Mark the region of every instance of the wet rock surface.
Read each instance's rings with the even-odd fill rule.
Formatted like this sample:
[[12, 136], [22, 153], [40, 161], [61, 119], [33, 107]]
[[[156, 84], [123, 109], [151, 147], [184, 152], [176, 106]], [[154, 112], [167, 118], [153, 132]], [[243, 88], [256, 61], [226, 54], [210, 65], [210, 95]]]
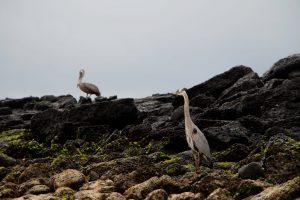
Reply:
[[195, 173], [193, 157], [187, 145], [184, 130], [183, 99], [169, 94], [158, 94], [139, 99], [119, 99], [115, 96], [109, 97], [98, 97], [94, 100], [82, 97], [78, 101], [70, 95], [59, 96], [47, 95], [40, 97], [27, 97], [20, 99], [6, 99], [0, 101], [0, 199], [135, 199], [285, 199], [295, 199], [300, 197], [299, 183], [300, 171], [300, 102], [299, 53], [279, 60], [260, 78], [250, 67], [238, 66], [231, 69], [187, 90], [190, 100], [191, 118], [206, 136], [211, 148], [213, 165], [211, 170], [203, 160], [199, 174]]

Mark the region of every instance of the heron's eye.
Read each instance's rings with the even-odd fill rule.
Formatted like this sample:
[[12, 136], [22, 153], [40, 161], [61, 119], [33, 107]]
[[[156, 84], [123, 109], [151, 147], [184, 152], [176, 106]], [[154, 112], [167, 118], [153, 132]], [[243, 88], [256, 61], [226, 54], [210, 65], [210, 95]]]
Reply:
[[197, 134], [197, 129], [195, 128], [194, 127], [192, 133], [195, 134]]

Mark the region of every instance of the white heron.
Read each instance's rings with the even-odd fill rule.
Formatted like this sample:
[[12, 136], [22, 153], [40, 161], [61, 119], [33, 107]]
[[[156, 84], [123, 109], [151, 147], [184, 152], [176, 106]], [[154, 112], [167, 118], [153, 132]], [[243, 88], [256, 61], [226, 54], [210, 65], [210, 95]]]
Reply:
[[191, 149], [195, 160], [195, 164], [196, 172], [199, 173], [200, 171], [200, 166], [201, 160], [203, 157], [209, 162], [210, 166], [212, 166], [211, 159], [211, 154], [209, 145], [205, 136], [202, 132], [193, 122], [190, 116], [189, 107], [189, 99], [187, 94], [185, 90], [184, 89], [171, 94], [176, 95], [183, 96], [184, 100], [184, 108], [185, 124], [185, 128], [186, 138], [188, 145]]
[[91, 83], [83, 82], [82, 81], [83, 77], [85, 73], [84, 69], [81, 69], [79, 73], [79, 77], [77, 87], [79, 87], [81, 91], [85, 92], [88, 95], [86, 96], [87, 98], [89, 94], [90, 95], [95, 94], [96, 96], [100, 96], [101, 95], [99, 90], [97, 86]]

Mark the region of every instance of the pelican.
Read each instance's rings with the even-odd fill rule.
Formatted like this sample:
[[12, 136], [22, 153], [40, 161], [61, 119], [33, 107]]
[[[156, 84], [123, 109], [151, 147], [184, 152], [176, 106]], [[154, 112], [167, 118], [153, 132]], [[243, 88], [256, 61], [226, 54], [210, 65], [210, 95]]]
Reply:
[[100, 92], [97, 86], [91, 83], [83, 82], [82, 81], [83, 77], [85, 73], [84, 69], [81, 69], [79, 73], [79, 77], [77, 87], [79, 87], [81, 91], [85, 92], [87, 94], [86, 98], [87, 97], [90, 97], [87, 95], [89, 95], [95, 94], [96, 96], [100, 96]]
[[196, 173], [200, 173], [200, 167], [201, 159], [204, 158], [210, 163], [210, 168], [212, 165], [211, 158], [211, 154], [209, 145], [205, 136], [202, 132], [193, 122], [190, 116], [189, 107], [189, 99], [187, 94], [185, 90], [184, 89], [171, 94], [181, 96], [184, 98], [184, 105], [185, 125], [185, 129], [186, 139], [189, 147], [191, 148], [195, 162]]

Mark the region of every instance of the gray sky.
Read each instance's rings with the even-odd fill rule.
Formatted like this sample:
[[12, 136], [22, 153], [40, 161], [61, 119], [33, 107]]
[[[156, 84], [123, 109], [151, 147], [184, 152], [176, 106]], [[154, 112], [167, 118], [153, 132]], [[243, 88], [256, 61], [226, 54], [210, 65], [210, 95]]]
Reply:
[[6, 97], [15, 98], [30, 96], [40, 96], [48, 94], [59, 95], [70, 94], [77, 98], [84, 94], [76, 87], [79, 70], [83, 67], [86, 71], [85, 81], [98, 85], [103, 96], [117, 95], [121, 97], [142, 97], [157, 93], [169, 92], [185, 87], [189, 88], [225, 71], [234, 66], [242, 64], [250, 67], [261, 76], [275, 61], [288, 55], [300, 52], [300, 0], [253, 0], [249, 1], [233, 0], [220, 1], [214, 0], [153, 0], [149, 1], [137, 0], [90, 0], [86, 1], [72, 0], [0, 0], [0, 100]]

